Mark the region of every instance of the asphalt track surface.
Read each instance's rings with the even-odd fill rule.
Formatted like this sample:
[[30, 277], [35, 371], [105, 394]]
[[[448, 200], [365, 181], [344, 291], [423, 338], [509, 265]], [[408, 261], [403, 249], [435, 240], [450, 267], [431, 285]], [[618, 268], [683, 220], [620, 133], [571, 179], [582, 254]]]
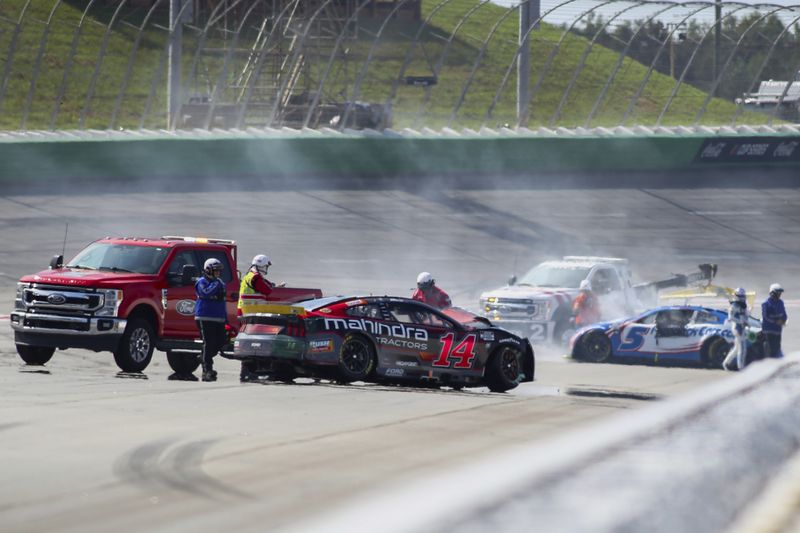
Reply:
[[[536, 442], [729, 377], [722, 370], [580, 363], [565, 360], [556, 350], [538, 350], [536, 381], [503, 395], [478, 389], [461, 392], [364, 385], [301, 384], [238, 384], [236, 364], [221, 360], [218, 383], [172, 381], [164, 356], [158, 352], [144, 375], [119, 375], [110, 355], [77, 350], [58, 353], [46, 367], [24, 367], [15, 354], [10, 327], [0, 318], [0, 469], [0, 522], [4, 531], [130, 531], [154, 528], [163, 531], [269, 530], [289, 527], [381, 491], [502, 453], [507, 446]], [[80, 185], [62, 185], [58, 193], [17, 191], [0, 199], [0, 299], [10, 311], [15, 280], [22, 274], [44, 268], [52, 255], [65, 249], [67, 257], [95, 238], [106, 236], [201, 235], [236, 239], [240, 244], [240, 269], [256, 253], [267, 252], [272, 258], [271, 280], [321, 288], [328, 294], [368, 293], [409, 294], [418, 271], [429, 270], [459, 305], [474, 305], [478, 294], [541, 260], [567, 254], [627, 256], [642, 281], [691, 269], [701, 261], [720, 264], [719, 284], [756, 289], [760, 300], [773, 280], [784, 284], [790, 317], [799, 315], [800, 190], [752, 187], [619, 189], [498, 187], [490, 190], [414, 186], [414, 190], [360, 186], [339, 190], [308, 184], [301, 190], [262, 186], [224, 192], [225, 183], [186, 184], [186, 191], [89, 191]], [[784, 340], [786, 351], [798, 350], [800, 336], [790, 322]]]

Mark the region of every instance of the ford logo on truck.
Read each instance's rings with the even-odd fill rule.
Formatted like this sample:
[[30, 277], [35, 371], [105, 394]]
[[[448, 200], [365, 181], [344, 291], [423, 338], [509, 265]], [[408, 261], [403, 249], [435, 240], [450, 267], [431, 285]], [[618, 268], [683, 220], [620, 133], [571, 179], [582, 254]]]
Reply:
[[180, 314], [186, 316], [191, 316], [194, 314], [195, 304], [195, 300], [180, 300], [176, 305], [176, 311]]
[[67, 299], [65, 295], [57, 293], [47, 295], [47, 302], [54, 305], [61, 305], [66, 303]]

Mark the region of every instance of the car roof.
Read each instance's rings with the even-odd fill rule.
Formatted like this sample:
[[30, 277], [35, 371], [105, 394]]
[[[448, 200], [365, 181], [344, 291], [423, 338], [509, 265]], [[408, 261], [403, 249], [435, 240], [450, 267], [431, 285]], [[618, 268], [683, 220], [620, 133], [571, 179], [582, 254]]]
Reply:
[[423, 302], [405, 297], [386, 295], [352, 295], [346, 296], [338, 295], [319, 298], [296, 303], [291, 305], [300, 306], [308, 311], [312, 311], [316, 310], [339, 303], [350, 301], [357, 301], [362, 300], [366, 303], [387, 302], [399, 302], [404, 303], [406, 302], [424, 306], [429, 306]]
[[139, 246], [170, 248], [183, 244], [190, 244], [193, 246], [205, 247], [234, 246], [235, 242], [226, 240], [189, 237], [122, 237], [117, 237], [107, 236], [94, 242], [113, 244], [125, 244]]

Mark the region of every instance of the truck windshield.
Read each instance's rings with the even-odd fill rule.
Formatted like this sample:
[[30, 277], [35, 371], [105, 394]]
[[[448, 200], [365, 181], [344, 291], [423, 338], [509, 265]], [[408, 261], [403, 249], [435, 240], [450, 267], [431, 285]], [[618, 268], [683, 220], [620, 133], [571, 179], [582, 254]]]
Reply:
[[527, 285], [541, 287], [551, 287], [578, 288], [582, 280], [586, 279], [589, 269], [581, 267], [557, 267], [550, 265], [538, 265], [526, 273], [517, 283], [519, 285]]
[[93, 243], [83, 250], [67, 264], [67, 268], [79, 268], [120, 272], [128, 272], [146, 274], [154, 274], [158, 272], [170, 249], [158, 247], [103, 243]]

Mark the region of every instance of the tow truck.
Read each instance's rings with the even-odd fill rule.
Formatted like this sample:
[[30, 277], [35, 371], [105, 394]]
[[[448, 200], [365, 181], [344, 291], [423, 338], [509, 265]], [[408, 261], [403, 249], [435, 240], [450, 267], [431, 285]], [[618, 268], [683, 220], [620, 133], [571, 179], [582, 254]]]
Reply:
[[674, 274], [670, 278], [648, 283], [634, 284], [628, 260], [624, 258], [589, 256], [565, 256], [560, 260], [546, 261], [534, 267], [518, 280], [515, 275], [510, 279], [507, 286], [482, 293], [479, 302], [481, 313], [495, 324], [527, 337], [534, 343], [552, 343], [564, 346], [575, 332], [573, 321], [572, 302], [579, 292], [580, 281], [588, 280], [591, 289], [599, 299], [603, 320], [631, 314], [657, 301], [659, 291], [669, 288], [686, 287], [711, 282], [716, 275], [717, 264], [700, 264], [696, 273]]
[[[237, 307], [240, 276], [237, 267], [237, 246], [234, 240], [181, 236], [163, 236], [159, 238], [124, 237], [107, 237], [91, 243], [65, 265], [61, 254], [52, 258], [49, 269], [22, 277], [17, 284], [14, 308], [9, 316], [17, 351], [24, 363], [41, 366], [51, 360], [56, 349], [82, 348], [98, 352], [110, 351], [122, 372], [142, 372], [150, 363], [155, 349], [166, 352], [169, 365], [177, 373], [191, 373], [198, 368], [202, 346], [194, 317], [195, 295], [194, 285], [207, 258], [217, 258], [225, 266], [221, 277], [225, 281], [228, 322], [235, 329], [237, 322]], [[323, 296], [320, 289], [275, 287], [268, 300], [292, 303]]]

